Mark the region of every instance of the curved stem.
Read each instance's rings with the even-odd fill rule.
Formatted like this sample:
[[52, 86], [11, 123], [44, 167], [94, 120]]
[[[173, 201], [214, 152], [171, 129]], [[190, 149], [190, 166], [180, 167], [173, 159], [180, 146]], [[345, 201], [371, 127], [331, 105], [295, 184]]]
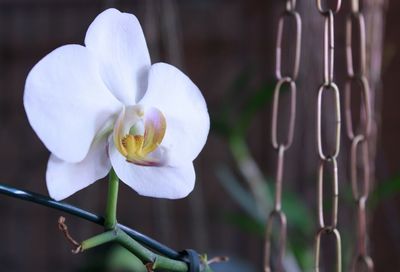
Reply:
[[[188, 271], [190, 262], [185, 255], [181, 254], [153, 239], [143, 234], [124, 225], [118, 223], [110, 219], [110, 222], [115, 222], [115, 228], [111, 230], [88, 239], [81, 244], [81, 251], [85, 250], [113, 241], [117, 242], [139, 257], [143, 261], [152, 260], [153, 269], [163, 269], [169, 271], [180, 272], [184, 272]], [[0, 183], [0, 194], [35, 203], [71, 214], [96, 224], [105, 226], [105, 219], [102, 217], [89, 212], [69, 204], [53, 200], [48, 197], [35, 193], [19, 189], [6, 185]], [[113, 201], [114, 205], [110, 205], [110, 211], [112, 211], [111, 207], [116, 207], [116, 196], [114, 193]], [[149, 250], [145, 246], [162, 254], [161, 256]], [[113, 192], [118, 191], [118, 188], [113, 187]], [[118, 184], [118, 179], [113, 181]], [[115, 218], [113, 215], [108, 218]], [[110, 214], [116, 214], [114, 212]]]
[[117, 228], [105, 232], [90, 238], [82, 242], [81, 246], [81, 250], [84, 251], [98, 246], [106, 243], [113, 242], [119, 243], [119, 244], [127, 249], [136, 256], [144, 263], [151, 263], [153, 269], [160, 269], [173, 272], [184, 272], [188, 271], [188, 266], [185, 262], [171, 259], [165, 257], [152, 252], [133, 239], [128, 235], [117, 227]]
[[160, 269], [168, 271], [184, 272], [188, 271], [188, 265], [184, 262], [171, 259], [165, 257], [154, 253], [149, 250], [141, 245], [130, 237], [125, 233], [117, 229], [117, 237], [118, 237], [116, 241], [126, 248], [144, 262], [146, 261], [153, 263], [153, 269]]
[[119, 183], [119, 179], [114, 170], [112, 168], [109, 174], [109, 183], [108, 190], [107, 203], [105, 215], [105, 220], [104, 225], [107, 230], [111, 230], [115, 228], [117, 223], [116, 216], [117, 207], [118, 195]]
[[[47, 207], [67, 213], [96, 224], [99, 225], [104, 226], [104, 218], [100, 216], [87, 211], [67, 203], [60, 202], [53, 200], [46, 196], [39, 194], [23, 190], [7, 185], [0, 183], [0, 194], [5, 195], [25, 201], [32, 202]], [[117, 226], [131, 237], [148, 247], [172, 259], [182, 260], [183, 261], [188, 262], [187, 258], [178, 252], [143, 234], [122, 224], [117, 224]]]

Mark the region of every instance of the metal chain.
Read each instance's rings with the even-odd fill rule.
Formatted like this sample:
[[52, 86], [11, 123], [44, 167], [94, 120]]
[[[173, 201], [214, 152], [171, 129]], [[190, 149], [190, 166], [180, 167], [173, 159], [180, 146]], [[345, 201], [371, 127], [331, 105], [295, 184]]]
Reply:
[[[341, 9], [341, 0], [337, 0], [330, 8], [326, 2], [324, 5], [322, 0], [316, 0], [318, 12], [324, 17], [324, 35], [323, 58], [323, 81], [318, 90], [317, 107], [317, 142], [319, 161], [317, 180], [317, 206], [319, 223], [319, 227], [315, 237], [315, 271], [320, 272], [321, 244], [321, 240], [324, 235], [333, 235], [335, 242], [335, 272], [341, 272], [342, 268], [341, 236], [337, 228], [338, 218], [338, 195], [339, 195], [337, 159], [340, 149], [341, 121], [339, 89], [334, 81], [334, 64], [335, 42], [334, 19], [336, 13]], [[335, 113], [328, 112], [324, 113], [334, 116], [335, 120], [334, 127], [334, 145], [332, 151], [326, 151], [323, 146], [322, 119], [323, 108], [322, 106], [324, 98], [328, 91], [332, 91], [334, 99], [332, 101]], [[325, 222], [324, 207], [324, 173], [329, 167], [330, 168], [332, 187], [332, 207], [331, 213], [332, 217], [329, 223]]]
[[[371, 258], [368, 254], [367, 245], [368, 238], [367, 233], [366, 204], [368, 197], [370, 184], [369, 175], [370, 177], [368, 146], [368, 142], [371, 124], [371, 116], [370, 93], [369, 83], [366, 77], [366, 37], [364, 17], [360, 9], [360, 0], [351, 0], [351, 13], [348, 15], [346, 23], [346, 48], [347, 70], [348, 79], [346, 83], [345, 92], [345, 104], [347, 135], [351, 141], [350, 160], [350, 176], [352, 189], [357, 211], [357, 237], [356, 250], [352, 264], [352, 272], [365, 271], [371, 272], [375, 269]], [[353, 123], [353, 116], [351, 108], [351, 94], [355, 92], [353, 87], [356, 83], [360, 90], [360, 115], [357, 131]], [[358, 54], [358, 67], [354, 66], [353, 58], [356, 53]], [[353, 41], [353, 37], [357, 37], [359, 41], [359, 46], [354, 48]], [[363, 172], [362, 179], [358, 179], [358, 172], [359, 168]], [[353, 29], [355, 26], [359, 32], [354, 36]]]
[[[284, 12], [280, 15], [277, 31], [277, 39], [275, 52], [276, 54], [276, 67], [275, 72], [277, 81], [274, 93], [272, 112], [271, 133], [271, 139], [273, 148], [277, 151], [277, 158], [275, 184], [275, 196], [274, 207], [268, 217], [266, 227], [265, 253], [264, 260], [264, 272], [276, 271], [280, 272], [284, 271], [284, 258], [286, 245], [287, 227], [286, 216], [282, 209], [281, 201], [282, 197], [282, 182], [284, 170], [284, 164], [285, 152], [292, 146], [294, 132], [296, 112], [296, 95], [297, 89], [296, 80], [298, 76], [301, 50], [301, 32], [302, 28], [300, 15], [296, 10], [296, 0], [286, 0]], [[289, 20], [294, 20], [295, 26], [295, 33], [293, 36], [293, 45], [291, 48], [294, 52], [293, 64], [290, 71], [285, 73], [282, 70], [282, 54], [283, 36], [285, 29], [285, 24], [289, 23]], [[285, 85], [289, 88], [290, 102], [290, 113], [287, 131], [286, 139], [279, 139], [278, 134], [279, 101], [282, 90]], [[271, 260], [271, 249], [274, 220], [279, 223], [279, 230], [278, 249], [276, 262], [272, 267]]]

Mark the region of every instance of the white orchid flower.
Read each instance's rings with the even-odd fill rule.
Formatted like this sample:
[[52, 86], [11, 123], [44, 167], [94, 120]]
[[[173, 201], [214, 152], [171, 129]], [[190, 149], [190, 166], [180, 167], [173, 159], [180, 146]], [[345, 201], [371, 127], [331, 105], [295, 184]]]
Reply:
[[209, 117], [204, 99], [200, 91], [190, 79], [175, 67], [164, 63], [151, 64], [146, 42], [140, 24], [135, 16], [115, 9], [108, 9], [97, 16], [86, 33], [85, 46], [77, 45], [66, 45], [58, 48], [46, 56], [34, 66], [27, 77], [24, 95], [24, 105], [30, 123], [42, 142], [52, 152], [47, 166], [46, 181], [50, 196], [57, 200], [63, 199], [88, 186], [97, 180], [105, 177], [112, 167], [120, 179], [140, 194], [146, 196], [175, 199], [185, 197], [193, 190], [195, 179], [193, 162], [205, 144], [209, 130]]

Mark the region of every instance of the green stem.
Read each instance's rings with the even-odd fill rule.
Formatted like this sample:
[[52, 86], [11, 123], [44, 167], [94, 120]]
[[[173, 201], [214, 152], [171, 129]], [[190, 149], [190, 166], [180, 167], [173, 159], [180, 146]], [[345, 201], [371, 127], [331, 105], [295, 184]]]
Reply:
[[117, 203], [118, 197], [119, 179], [114, 170], [112, 168], [109, 174], [109, 182], [108, 191], [107, 202], [104, 225], [106, 229], [111, 230], [115, 228], [117, 223], [116, 217]]
[[81, 243], [81, 251], [85, 251], [89, 249], [94, 248], [101, 245], [111, 242], [116, 240], [117, 236], [117, 231], [115, 230], [110, 230], [108, 231], [107, 231], [92, 237], [86, 240]]
[[124, 232], [120, 230], [116, 230], [118, 231], [118, 236], [117, 241], [144, 262], [153, 263], [153, 269], [162, 269], [168, 271], [184, 272], [188, 271], [188, 267], [186, 263], [179, 261], [167, 258], [163, 256], [155, 254], [140, 244], [129, 236]]
[[107, 201], [104, 226], [108, 231], [105, 232], [90, 238], [82, 242], [81, 247], [81, 252], [110, 242], [114, 242], [118, 243], [127, 249], [141, 260], [144, 264], [153, 263], [153, 269], [161, 269], [173, 272], [188, 272], [188, 265], [184, 262], [168, 258], [154, 253], [139, 243], [117, 227], [116, 215], [118, 195], [119, 179], [114, 170], [112, 168], [109, 174], [109, 181]]
[[188, 267], [186, 263], [181, 261], [170, 259], [166, 257], [156, 254], [149, 250], [133, 239], [124, 232], [118, 228], [116, 228], [90, 238], [81, 243], [81, 250], [84, 251], [98, 246], [106, 243], [113, 242], [119, 243], [122, 246], [129, 250], [133, 254], [139, 258], [143, 263], [153, 263], [153, 269], [160, 269], [173, 272], [188, 272]]

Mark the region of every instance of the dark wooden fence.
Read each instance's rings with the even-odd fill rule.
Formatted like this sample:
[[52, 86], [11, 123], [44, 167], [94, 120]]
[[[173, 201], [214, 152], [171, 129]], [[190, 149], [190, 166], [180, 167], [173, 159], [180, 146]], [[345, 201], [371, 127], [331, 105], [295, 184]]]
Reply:
[[[0, 181], [47, 195], [44, 178], [48, 153], [28, 124], [22, 105], [23, 86], [28, 71], [42, 57], [56, 47], [69, 43], [82, 43], [88, 25], [100, 11], [111, 5], [136, 14], [144, 28], [153, 62], [161, 60], [173, 63], [185, 71], [198, 85], [205, 95], [211, 113], [218, 109], [224, 99], [224, 92], [245, 69], [254, 71], [252, 85], [256, 86], [267, 79], [273, 80], [275, 29], [278, 8], [282, 5], [277, 1], [241, 0], [166, 1], [148, 0], [144, 1], [56, 0], [0, 0]], [[261, 267], [263, 241], [256, 235], [245, 232], [223, 220], [226, 213], [240, 211], [238, 205], [234, 203], [216, 180], [215, 170], [221, 160], [233, 164], [224, 140], [212, 134], [205, 149], [196, 161], [198, 178], [194, 192], [187, 199], [175, 201], [158, 200], [141, 197], [123, 185], [119, 205], [120, 221], [178, 249], [193, 247], [199, 251], [239, 257], [253, 263], [256, 271]], [[60, 213], [41, 207], [0, 196], [0, 271], [77, 271], [87, 259], [86, 255], [72, 256], [57, 227], [57, 219]], [[300, 193], [311, 209], [315, 205], [315, 169], [316, 165], [314, 115], [315, 96], [322, 63], [314, 48], [321, 39], [321, 27], [313, 1], [298, 1], [299, 9], [303, 16], [304, 34], [299, 93], [299, 114], [295, 144], [287, 161], [289, 171], [285, 178], [289, 188]], [[400, 96], [397, 83], [400, 65], [398, 25], [400, 21], [400, 3], [392, 1], [387, 17], [383, 78], [383, 88], [377, 89], [383, 99], [380, 105], [381, 119], [377, 152], [377, 184], [400, 170], [398, 157], [400, 146], [397, 142], [400, 137], [400, 115], [398, 111]], [[382, 202], [375, 211], [372, 221], [372, 254], [376, 261], [377, 271], [397, 271], [400, 267], [399, 197]], [[269, 126], [270, 108], [265, 108], [254, 121], [248, 136], [254, 156], [269, 177], [273, 155], [269, 143]], [[103, 212], [107, 185], [101, 181], [71, 197], [67, 201], [97, 213]], [[83, 239], [102, 229], [67, 215], [70, 228], [76, 237]], [[338, 71], [339, 82], [344, 83], [344, 32], [338, 31]], [[344, 220], [341, 226], [351, 227], [351, 219], [345, 210]], [[338, 21], [337, 29], [343, 28], [343, 18]], [[344, 165], [342, 176], [347, 176]], [[381, 2], [369, 0], [368, 4]], [[341, 209], [351, 208], [344, 205]]]

